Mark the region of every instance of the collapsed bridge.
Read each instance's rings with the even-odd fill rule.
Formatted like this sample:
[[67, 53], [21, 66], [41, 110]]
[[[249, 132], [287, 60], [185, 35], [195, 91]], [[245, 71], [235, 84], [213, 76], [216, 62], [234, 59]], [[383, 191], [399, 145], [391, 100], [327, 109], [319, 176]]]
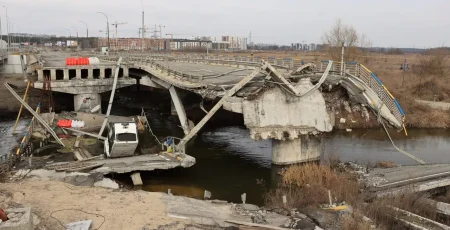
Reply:
[[[310, 161], [319, 159], [323, 149], [321, 134], [332, 131], [334, 123], [334, 113], [328, 109], [321, 90], [340, 85], [346, 89], [351, 100], [368, 108], [374, 112], [381, 122], [385, 121], [398, 129], [404, 128], [405, 116], [397, 101], [376, 76], [364, 66], [355, 62], [339, 63], [331, 61], [324, 61], [317, 63], [300, 63], [290, 59], [274, 59], [262, 60], [257, 58], [196, 56], [192, 55], [170, 55], [120, 53], [116, 56], [108, 56], [100, 57], [101, 61], [100, 65], [75, 67], [55, 66], [48, 66], [38, 69], [38, 80], [35, 84], [36, 88], [44, 87], [45, 74], [51, 82], [53, 90], [75, 94], [75, 110], [83, 109], [81, 105], [88, 98], [96, 98], [90, 108], [100, 104], [99, 93], [112, 89], [112, 79], [105, 76], [103, 69], [108, 68], [114, 70], [119, 55], [123, 57], [121, 76], [118, 82], [119, 87], [137, 84], [169, 90], [176, 111], [185, 135], [178, 145], [178, 152], [183, 155], [186, 144], [220, 108], [242, 114], [246, 126], [250, 131], [251, 138], [256, 140], [269, 139], [273, 141], [272, 158], [273, 164], [289, 164]], [[206, 116], [194, 127], [189, 124], [179, 92], [180, 89], [189, 91], [210, 99], [220, 99], [210, 111], [205, 110]], [[74, 77], [66, 76], [66, 68], [75, 68]], [[93, 77], [94, 69], [100, 69], [100, 75]], [[52, 76], [62, 69], [63, 77]], [[82, 72], [88, 73], [83, 77]]]

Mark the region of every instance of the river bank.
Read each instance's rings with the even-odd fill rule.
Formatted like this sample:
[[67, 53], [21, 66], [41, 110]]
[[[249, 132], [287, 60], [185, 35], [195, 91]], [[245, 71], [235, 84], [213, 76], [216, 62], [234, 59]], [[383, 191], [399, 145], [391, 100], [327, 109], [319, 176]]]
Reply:
[[[257, 206], [249, 204], [234, 204], [218, 200], [206, 201], [160, 193], [128, 190], [123, 188], [119, 189], [118, 185], [106, 178], [90, 185], [89, 181], [99, 180], [81, 173], [64, 175], [50, 171], [37, 170], [40, 172], [21, 171], [18, 176], [12, 178], [13, 182], [0, 183], [0, 208], [6, 209], [23, 208], [31, 208], [36, 229], [57, 230], [66, 224], [83, 220], [92, 220], [91, 229], [132, 230], [153, 229], [157, 230], [176, 229], [198, 230], [203, 229], [261, 229], [248, 226], [255, 225], [267, 225], [269, 229], [289, 223], [292, 217], [261, 209]], [[309, 220], [308, 225], [316, 228], [314, 222]], [[112, 188], [100, 188], [104, 186]]]
[[[0, 187], [0, 207], [5, 208], [31, 207], [34, 213], [41, 221], [37, 225], [38, 229], [58, 230], [62, 228], [61, 223], [67, 223], [87, 219], [93, 220], [92, 229], [98, 229], [101, 227], [103, 229], [165, 229], [161, 226], [178, 223], [185, 227], [186, 222], [181, 220], [169, 218], [165, 212], [165, 206], [161, 200], [161, 194], [139, 191], [123, 192], [110, 190], [101, 188], [79, 187], [69, 185], [63, 182], [39, 178], [30, 178], [10, 183], [2, 183]], [[88, 214], [84, 212], [93, 213]]]
[[[411, 225], [424, 226], [428, 229], [441, 229], [435, 227], [450, 225], [449, 211], [441, 205], [448, 206], [449, 193], [446, 189], [427, 193], [415, 193], [410, 188], [423, 188], [417, 192], [443, 187], [447, 180], [435, 172], [448, 172], [450, 164], [401, 167], [389, 162], [380, 163], [376, 169], [349, 162], [341, 163], [330, 158], [328, 162], [321, 164], [306, 164], [287, 167], [280, 173], [281, 177], [280, 183], [276, 188], [264, 191], [265, 203], [263, 207], [245, 203], [247, 194], [242, 194], [240, 202], [233, 204], [223, 200], [204, 200], [172, 195], [170, 189], [165, 192], [147, 192], [123, 187], [112, 180], [101, 176], [83, 173], [65, 173], [48, 170], [20, 170], [15, 172], [0, 184], [0, 208], [11, 210], [19, 208], [31, 208], [33, 222], [37, 230], [53, 230], [60, 229], [66, 224], [85, 220], [92, 221], [91, 229], [163, 230], [168, 229], [186, 230], [225, 229], [247, 230], [266, 229], [301, 229], [316, 230], [325, 229], [342, 230], [403, 229]], [[424, 181], [420, 178], [431, 173], [435, 181]], [[391, 185], [399, 183], [403, 185], [394, 187], [396, 192], [390, 191]], [[417, 178], [411, 184], [405, 183], [411, 181], [411, 177]], [[440, 207], [433, 199], [441, 200]], [[378, 196], [387, 192], [391, 194]], [[384, 189], [388, 184], [390, 189]]]

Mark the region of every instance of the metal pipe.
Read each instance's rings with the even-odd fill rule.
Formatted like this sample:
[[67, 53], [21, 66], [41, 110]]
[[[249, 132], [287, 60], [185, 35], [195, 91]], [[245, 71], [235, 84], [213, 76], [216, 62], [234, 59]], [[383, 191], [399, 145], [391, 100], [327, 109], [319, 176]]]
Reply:
[[109, 102], [107, 112], [105, 116], [105, 119], [103, 123], [100, 131], [98, 135], [100, 135], [101, 136], [104, 130], [107, 123], [108, 119], [111, 109], [115, 93], [117, 84], [117, 81], [120, 69], [120, 65], [122, 61], [122, 57], [119, 57], [119, 59], [116, 66], [114, 80], [111, 93]]

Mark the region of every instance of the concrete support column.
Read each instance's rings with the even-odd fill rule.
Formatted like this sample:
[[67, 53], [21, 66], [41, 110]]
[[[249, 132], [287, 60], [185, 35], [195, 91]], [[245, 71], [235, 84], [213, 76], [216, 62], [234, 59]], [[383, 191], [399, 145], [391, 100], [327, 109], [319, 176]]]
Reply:
[[88, 70], [88, 79], [93, 79], [93, 70], [94, 69], [90, 68]]
[[38, 76], [38, 81], [43, 81], [44, 78], [43, 69], [39, 69], [37, 70]]
[[100, 68], [100, 79], [104, 79], [105, 77], [105, 68]]
[[50, 78], [52, 81], [56, 80], [56, 69], [51, 69], [50, 72]]
[[124, 66], [123, 69], [123, 76], [125, 77], [129, 77], [129, 68]]
[[169, 113], [173, 116], [177, 116], [179, 114], [177, 112], [174, 104], [172, 100], [171, 103], [171, 113]]
[[81, 79], [81, 70], [82, 69], [78, 68], [76, 70], [76, 79]]
[[190, 131], [187, 118], [184, 107], [180, 98], [175, 88], [176, 87], [171, 86], [170, 88], [169, 86], [169, 90], [172, 100], [174, 106], [177, 114], [179, 118], [180, 122], [185, 134], [188, 134]]
[[100, 109], [97, 113], [101, 113], [101, 95], [99, 94], [76, 94], [78, 95], [74, 95], [74, 111], [77, 112], [85, 112], [90, 113], [92, 109], [99, 105], [100, 105]]
[[321, 138], [315, 136], [307, 135], [303, 135], [297, 139], [284, 141], [276, 140], [272, 140], [272, 163], [278, 165], [286, 165], [298, 163], [315, 161], [320, 160], [321, 155], [324, 149], [323, 144]]
[[63, 69], [64, 78], [62, 79], [66, 80], [69, 80], [69, 69]]

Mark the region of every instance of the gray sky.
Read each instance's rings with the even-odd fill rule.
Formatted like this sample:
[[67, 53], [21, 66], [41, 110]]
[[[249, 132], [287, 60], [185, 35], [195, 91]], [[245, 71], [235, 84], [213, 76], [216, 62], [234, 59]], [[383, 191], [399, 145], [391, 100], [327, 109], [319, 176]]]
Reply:
[[[353, 25], [361, 33], [365, 33], [371, 40], [374, 46], [399, 47], [414, 47], [421, 48], [445, 45], [450, 47], [450, 1], [446, 0], [338, 0], [319, 0], [311, 1], [289, 0], [228, 0], [224, 1], [206, 0], [143, 0], [146, 14], [146, 26], [163, 25], [163, 37], [167, 33], [183, 34], [177, 37], [232, 35], [231, 36], [248, 36], [252, 30], [252, 41], [256, 43], [269, 43], [288, 44], [295, 42], [320, 43], [323, 32], [330, 28], [337, 18], [341, 18], [344, 23]], [[85, 36], [85, 26], [77, 21], [82, 20], [88, 22], [90, 36], [104, 36], [98, 30], [106, 30], [105, 16], [95, 13], [101, 11], [107, 14], [111, 23], [115, 21], [129, 23], [119, 27], [119, 36], [138, 36], [138, 29], [141, 24], [141, 15], [142, 7], [139, 0], [2, 0], [1, 5], [8, 6], [8, 14], [16, 31], [35, 33], [44, 33], [62, 35], [69, 35], [67, 29], [71, 29], [74, 36], [75, 30], [70, 26], [78, 26], [79, 36]], [[6, 30], [5, 7], [1, 11], [3, 34]]]

